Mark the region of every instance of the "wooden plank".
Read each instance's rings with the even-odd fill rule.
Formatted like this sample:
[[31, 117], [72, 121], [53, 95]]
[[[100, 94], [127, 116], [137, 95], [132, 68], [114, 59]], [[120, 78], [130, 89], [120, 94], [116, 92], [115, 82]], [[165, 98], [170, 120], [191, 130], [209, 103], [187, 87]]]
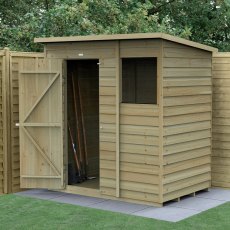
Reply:
[[[89, 59], [99, 59], [100, 57], [107, 58], [114, 58], [115, 54], [115, 49], [110, 47], [110, 48], [103, 47], [105, 48], [95, 49], [86, 49], [82, 50], [82, 48], [78, 49], [66, 49], [48, 50], [46, 52], [46, 57], [52, 59], [82, 59], [80, 60]], [[82, 55], [83, 53], [83, 57]]]
[[143, 201], [148, 201], [148, 204], [152, 204], [152, 202], [159, 202], [159, 198], [158, 195], [150, 193], [144, 192], [139, 192], [126, 190], [122, 189], [124, 190], [121, 190], [121, 197], [124, 198]]
[[101, 123], [112, 124], [116, 124], [116, 116], [113, 114], [100, 114], [99, 120], [100, 118], [100, 125]]
[[115, 96], [116, 94], [116, 87], [108, 87], [100, 86], [99, 89], [99, 95], [102, 96]]
[[146, 48], [153, 47], [157, 48], [161, 47], [162, 43], [160, 39], [144, 39], [142, 40], [124, 40], [120, 41], [120, 49], [127, 48]]
[[115, 125], [116, 124], [112, 124], [100, 123], [100, 129], [102, 133], [115, 133], [116, 132]]
[[[113, 67], [111, 67], [113, 68], [109, 67], [105, 66], [107, 67], [102, 67], [100, 66], [99, 70], [100, 80], [103, 80], [105, 76], [106, 77], [108, 77], [106, 78], [112, 79], [116, 81], [116, 73], [117, 69]], [[116, 64], [115, 67], [117, 64], [116, 62]]]
[[213, 79], [228, 79], [229, 77], [229, 73], [230, 71], [214, 71], [213, 69]]
[[153, 184], [157, 185], [159, 182], [159, 176], [157, 175], [152, 175], [154, 174], [148, 175], [150, 174], [145, 174], [129, 172], [121, 171], [120, 174], [120, 179], [123, 181], [130, 181], [140, 183]]
[[120, 131], [122, 134], [126, 134], [141, 135], [145, 135], [143, 136], [147, 135], [154, 136], [158, 137], [159, 133], [159, 127], [140, 126], [138, 125], [120, 125]]
[[131, 163], [125, 162], [121, 162], [121, 171], [134, 172], [134, 173], [149, 174], [158, 175], [159, 171], [159, 166], [150, 165], [138, 163]]
[[221, 157], [226, 158], [224, 157], [229, 158], [230, 158], [230, 151], [228, 150], [221, 149], [217, 149], [213, 148], [212, 151], [212, 157], [216, 157], [214, 156], [218, 157], [223, 158]]
[[229, 118], [216, 117], [214, 121], [213, 120], [213, 125], [220, 125], [229, 126], [230, 125]]
[[[223, 79], [220, 78], [216, 79], [214, 77], [213, 82], [214, 86], [225, 87], [229, 87], [230, 85], [230, 79], [225, 78]], [[230, 75], [230, 70], [229, 73]]]
[[145, 192], [147, 193], [154, 194], [158, 195], [159, 191], [159, 186], [150, 184], [139, 183], [127, 181], [121, 181], [121, 189], [123, 190], [139, 192]]
[[188, 77], [211, 77], [212, 75], [212, 70], [209, 66], [209, 68], [164, 68], [163, 73], [164, 78], [167, 77], [175, 77], [179, 78], [179, 77], [183, 78]]
[[211, 148], [211, 138], [205, 138], [203, 139], [195, 140], [187, 142], [181, 143], [170, 145], [164, 147], [164, 155], [174, 154], [175, 153], [182, 152], [194, 149], [199, 148], [210, 146]]
[[100, 145], [100, 152], [101, 150], [108, 151], [115, 151], [116, 147], [115, 143], [109, 142], [102, 142], [101, 140]]
[[148, 155], [157, 155], [159, 154], [159, 150], [158, 146], [142, 145], [131, 144], [127, 144], [121, 143], [120, 148], [121, 152], [131, 153], [135, 154], [133, 153]]
[[205, 130], [197, 131], [184, 133], [175, 135], [168, 136], [164, 136], [164, 146], [175, 144], [186, 142], [192, 141], [194, 140], [198, 140], [206, 138], [211, 138], [211, 129], [207, 129]]
[[116, 187], [116, 180], [112, 179], [104, 178], [100, 178], [100, 187], [108, 188], [112, 188], [115, 189]]
[[230, 166], [230, 158], [228, 157], [218, 157], [214, 156], [213, 155], [212, 160], [213, 165], [223, 165]]
[[218, 181], [215, 181], [212, 177], [212, 185], [216, 187], [230, 188], [228, 187], [230, 187], [230, 183], [228, 182], [222, 182], [218, 180], [220, 179], [217, 178]]
[[222, 134], [226, 133], [228, 133], [226, 134], [230, 133], [230, 127], [226, 125], [213, 125], [213, 130], [212, 128], [214, 134], [215, 133], [224, 133]]
[[230, 142], [223, 141], [219, 141], [213, 140], [212, 145], [213, 143], [213, 148], [216, 149], [221, 149], [230, 150]]
[[221, 87], [217, 87], [219, 86], [216, 87], [214, 84], [213, 89], [213, 93], [216, 94], [224, 94], [228, 95], [229, 93], [229, 87], [223, 87], [225, 86]]
[[120, 43], [121, 42], [117, 41], [116, 48], [116, 197], [120, 197], [120, 103], [121, 99], [120, 90], [121, 85], [120, 66]]
[[170, 97], [164, 97], [164, 106], [168, 106], [185, 105], [191, 105], [195, 104], [195, 105], [203, 103], [209, 103], [213, 100], [212, 99], [211, 95], [199, 95], [187, 96], [183, 95], [185, 96], [180, 97], [180, 100], [178, 100], [178, 97], [174, 97], [168, 96]]
[[[216, 184], [216, 182], [218, 183], [219, 181], [219, 185], [221, 183], [223, 183], [227, 185], [229, 185], [230, 181], [230, 177], [228, 172], [228, 174], [224, 173], [225, 174], [221, 173], [212, 173], [212, 179]], [[225, 187], [227, 186], [222, 186]]]
[[211, 58], [211, 54], [207, 52], [205, 53], [198, 49], [192, 49], [188, 50], [188, 47], [180, 47], [182, 48], [174, 47], [164, 47], [164, 54], [163, 54], [165, 58], [192, 58], [207, 59]]
[[212, 91], [211, 87], [209, 86], [190, 87], [188, 87], [188, 86], [186, 87], [164, 87], [163, 91], [164, 95], [164, 96], [169, 97], [182, 96], [205, 95], [211, 95]]
[[87, 50], [107, 48], [114, 48], [116, 44], [116, 41], [104, 41], [106, 42], [99, 41], [95, 41], [93, 42], [89, 41], [86, 41], [82, 42], [72, 42], [66, 43], [58, 42], [47, 44], [46, 45], [46, 50], [49, 51], [55, 50], [76, 49], [80, 49]]
[[168, 107], [164, 106], [164, 111], [163, 109], [164, 116], [172, 116], [177, 115], [188, 114], [199, 113], [212, 111], [212, 107], [210, 102], [209, 104], [200, 104], [199, 106], [195, 105], [188, 105], [178, 106]]
[[100, 153], [100, 159], [103, 160], [108, 160], [115, 161], [116, 157], [115, 151], [107, 151], [101, 150]]
[[115, 95], [101, 95], [99, 99], [99, 104], [101, 105], [105, 104], [106, 105], [115, 105], [116, 98]]
[[120, 56], [121, 58], [144, 57], [158, 57], [160, 54], [160, 47], [149, 47], [145, 48], [145, 47], [138, 48], [134, 47], [130, 48], [128, 47], [124, 47], [126, 48], [121, 48], [120, 52]]
[[166, 126], [164, 129], [164, 136], [166, 136], [180, 134], [191, 132], [204, 130], [211, 129], [211, 122], [209, 121], [202, 121], [200, 122], [191, 123], [185, 124], [179, 124], [172, 126]]
[[189, 169], [202, 165], [210, 164], [211, 163], [211, 159], [210, 155], [205, 155], [207, 156], [199, 157], [192, 159], [184, 161], [177, 162], [173, 164], [165, 165], [164, 168], [164, 175], [173, 173], [188, 169]]
[[114, 179], [115, 181], [116, 175], [116, 171], [114, 170], [104, 169], [100, 169], [100, 178], [107, 178]]
[[206, 173], [192, 177], [189, 178], [189, 181], [187, 178], [182, 180], [177, 181], [172, 183], [166, 184], [164, 187], [164, 194], [170, 193], [171, 192], [180, 190], [194, 185], [209, 181], [211, 180], [211, 174], [209, 173]]
[[123, 125], [128, 125], [145, 126], [158, 126], [159, 124], [159, 118], [157, 117], [149, 117], [137, 116], [133, 116], [121, 115], [120, 118], [120, 124]]
[[112, 133], [100, 132], [100, 141], [107, 142], [111, 142], [116, 143], [116, 133]]
[[213, 70], [216, 71], [230, 71], [230, 65], [227, 63], [223, 63], [225, 64], [221, 63], [222, 64], [218, 63], [219, 64], [214, 63], [213, 66]]
[[109, 77], [105, 76], [107, 77], [101, 76], [100, 77], [99, 82], [99, 86], [102, 87], [106, 87], [106, 86], [110, 87], [114, 87], [116, 86], [116, 82], [114, 78]]
[[163, 182], [165, 184], [171, 183], [177, 181], [191, 177], [193, 177], [197, 175], [200, 175], [206, 173], [211, 172], [211, 166], [210, 164], [207, 164], [199, 166], [189, 169], [191, 168], [185, 170], [173, 173], [166, 175], [165, 176]]
[[159, 137], [153, 136], [134, 135], [130, 134], [121, 134], [120, 137], [120, 142], [126, 144], [134, 144], [147, 145], [151, 145], [158, 146], [159, 144]]
[[159, 166], [159, 157], [156, 155], [148, 155], [135, 153], [131, 153], [121, 152], [121, 162], [134, 163], [140, 164], [151, 165]]
[[188, 58], [164, 58], [163, 67], [180, 68], [197, 68], [212, 67], [212, 59], [210, 58], [205, 59], [203, 58], [192, 58], [186, 57]]
[[116, 161], [104, 160], [101, 159], [100, 162], [100, 167], [101, 169], [116, 170]]
[[218, 102], [230, 102], [230, 93], [226, 94], [220, 94], [216, 93], [218, 94], [213, 94], [213, 101]]
[[11, 113], [10, 108], [10, 50], [7, 48], [5, 48], [5, 57], [2, 62], [3, 66], [2, 75], [2, 85], [4, 86], [2, 90], [2, 118], [3, 126], [2, 137], [3, 145], [2, 143], [3, 157], [3, 184], [2, 182], [4, 194], [10, 192], [11, 188], [11, 182], [12, 170], [11, 165], [10, 144], [10, 116], [9, 114]]
[[198, 191], [209, 188], [210, 186], [210, 181], [204, 181], [206, 182], [202, 182], [198, 184], [193, 185], [189, 187], [184, 188], [180, 190], [176, 190], [176, 191], [170, 193], [164, 194], [164, 202], [169, 201], [176, 198], [181, 197], [186, 195], [191, 194]]
[[212, 82], [211, 83], [211, 78], [207, 77], [209, 78], [199, 77], [201, 78], [189, 78], [187, 77], [186, 79], [174, 78], [164, 78], [163, 85], [165, 87], [171, 87], [192, 86], [211, 86]]
[[158, 117], [159, 115], [159, 107], [158, 105], [144, 104], [129, 104], [125, 103], [125, 104], [122, 103], [120, 107], [120, 113], [123, 115], [140, 116], [148, 117], [146, 116], [154, 117]]
[[107, 67], [112, 68], [112, 67], [115, 68], [116, 66], [116, 59], [114, 58], [101, 58], [100, 61], [100, 68], [105, 68], [103, 67], [109, 68]]
[[205, 112], [201, 113], [189, 114], [181, 115], [166, 117], [164, 119], [164, 125], [167, 126], [180, 124], [191, 123], [199, 122], [204, 121], [210, 121], [211, 119], [211, 112]]

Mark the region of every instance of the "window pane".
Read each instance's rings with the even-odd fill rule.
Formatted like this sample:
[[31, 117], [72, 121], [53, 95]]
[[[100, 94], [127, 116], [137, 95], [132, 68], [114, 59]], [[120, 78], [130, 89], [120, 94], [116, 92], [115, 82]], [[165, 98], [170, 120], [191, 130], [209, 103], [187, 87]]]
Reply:
[[135, 74], [136, 70], [135, 61], [134, 63], [132, 59], [123, 59], [122, 62], [122, 101], [128, 103], [135, 103]]
[[128, 103], [151, 104], [157, 104], [157, 58], [123, 58], [122, 61], [122, 102]]

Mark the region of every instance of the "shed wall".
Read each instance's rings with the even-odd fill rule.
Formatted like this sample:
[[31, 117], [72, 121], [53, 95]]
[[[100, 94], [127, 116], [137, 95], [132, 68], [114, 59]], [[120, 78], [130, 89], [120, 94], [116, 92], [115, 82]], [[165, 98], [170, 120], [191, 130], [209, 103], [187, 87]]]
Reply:
[[213, 137], [212, 160], [212, 185], [214, 186], [230, 188], [230, 119], [229, 121], [230, 115], [230, 53], [215, 53], [213, 57]]
[[145, 39], [147, 40], [125, 41], [120, 41], [120, 58], [126, 58], [157, 57], [157, 98], [158, 104], [137, 104], [121, 103], [120, 106], [120, 189], [122, 198], [154, 203], [160, 203], [161, 199], [160, 178], [160, 138], [160, 106], [159, 106], [161, 99], [161, 60], [162, 40], [158, 39]]
[[[159, 193], [160, 180], [159, 173], [159, 105], [146, 105], [122, 104], [120, 97], [117, 97], [120, 90], [118, 87], [120, 68], [120, 58], [125, 57], [160, 57], [161, 49], [161, 41], [157, 38], [156, 40], [99, 42], [58, 43], [54, 44], [48, 44], [46, 47], [46, 55], [50, 58], [75, 59], [90, 59], [94, 58], [99, 59], [100, 63], [99, 91], [100, 117], [100, 188], [101, 194], [114, 197], [119, 196], [124, 199], [158, 203], [160, 202]], [[116, 152], [119, 151], [119, 156]]]
[[159, 169], [159, 106], [139, 104], [121, 104], [120, 123], [120, 168], [121, 172], [120, 179], [121, 197], [129, 199], [140, 200], [151, 202], [160, 202], [159, 197], [160, 193], [159, 184], [160, 186]]
[[212, 106], [212, 53], [194, 48], [166, 41], [163, 44], [163, 134], [163, 186], [164, 202], [202, 189], [210, 187], [211, 175], [211, 169], [210, 165], [211, 161], [211, 128]]

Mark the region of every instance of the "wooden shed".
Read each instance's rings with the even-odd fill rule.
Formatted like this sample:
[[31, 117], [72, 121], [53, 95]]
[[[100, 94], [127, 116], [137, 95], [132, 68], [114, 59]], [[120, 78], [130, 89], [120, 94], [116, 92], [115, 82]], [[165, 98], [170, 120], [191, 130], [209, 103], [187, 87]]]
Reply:
[[38, 188], [61, 189], [67, 192], [71, 192], [98, 197], [105, 197], [139, 203], [162, 205], [164, 202], [211, 187], [211, 139], [212, 101], [212, 52], [218, 51], [214, 48], [161, 33], [148, 33], [144, 34], [83, 36], [71, 37], [37, 38], [35, 42], [45, 43], [45, 60], [30, 67], [22, 66], [20, 73], [19, 89], [20, 103], [20, 120], [21, 188]]
[[19, 104], [18, 86], [19, 68], [25, 68], [29, 70], [39, 59], [44, 59], [44, 53], [14, 52], [7, 49], [0, 50], [0, 193], [9, 193], [16, 192], [20, 190], [20, 174], [19, 151], [19, 129], [15, 125], [19, 120]]
[[219, 187], [230, 188], [230, 52], [220, 52], [218, 53], [214, 53], [213, 58], [213, 130], [213, 139], [212, 162], [212, 185]]

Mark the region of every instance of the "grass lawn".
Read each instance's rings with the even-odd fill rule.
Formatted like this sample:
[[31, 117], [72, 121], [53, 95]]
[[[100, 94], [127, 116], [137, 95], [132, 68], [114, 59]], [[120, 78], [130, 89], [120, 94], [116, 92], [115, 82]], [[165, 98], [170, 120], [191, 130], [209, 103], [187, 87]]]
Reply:
[[204, 229], [219, 229], [224, 230], [230, 229], [230, 202], [179, 222], [175, 223], [168, 222], [122, 214], [87, 208], [66, 204], [62, 204], [50, 201], [22, 197], [10, 194], [12, 195], [4, 195], [0, 196], [0, 230], [19, 229], [68, 229], [80, 229], [84, 230], [91, 229], [109, 229], [107, 230], [115, 229], [136, 230], [155, 229], [159, 230], [170, 229], [179, 229], [184, 230], [195, 229], [199, 230]]

